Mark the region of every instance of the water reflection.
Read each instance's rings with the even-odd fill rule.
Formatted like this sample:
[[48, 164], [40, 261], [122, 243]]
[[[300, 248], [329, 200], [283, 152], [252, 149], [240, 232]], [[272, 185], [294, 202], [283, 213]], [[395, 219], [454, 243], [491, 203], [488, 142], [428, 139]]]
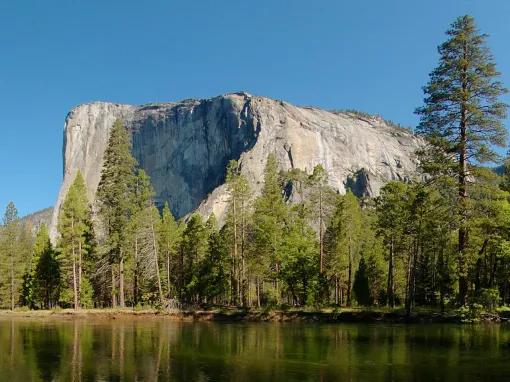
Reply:
[[49, 321], [22, 319], [0, 320], [0, 381], [192, 381], [315, 381], [319, 380], [362, 381], [507, 381], [510, 374], [510, 331], [507, 326], [404, 325], [366, 325], [286, 324], [260, 323], [254, 324], [181, 323], [159, 318], [127, 319], [110, 320], [87, 320], [81, 319]]

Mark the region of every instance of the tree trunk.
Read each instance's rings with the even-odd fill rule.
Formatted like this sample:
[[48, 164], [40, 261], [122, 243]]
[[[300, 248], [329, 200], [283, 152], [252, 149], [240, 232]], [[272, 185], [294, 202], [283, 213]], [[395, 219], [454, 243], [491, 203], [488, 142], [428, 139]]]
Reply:
[[260, 280], [258, 275], [256, 278], [256, 287], [257, 307], [259, 308], [261, 307], [260, 292]]
[[79, 308], [78, 301], [77, 279], [77, 271], [76, 266], [77, 268], [75, 256], [74, 245], [73, 246], [73, 262], [72, 266], [73, 274], [73, 284], [74, 304], [74, 309], [78, 309]]
[[395, 306], [394, 291], [394, 242], [392, 237], [390, 244], [389, 262], [388, 269], [387, 295], [387, 305], [393, 308]]
[[81, 239], [78, 243], [78, 249], [79, 253], [78, 260], [78, 283], [77, 287], [78, 305], [79, 309], [81, 307], [81, 303], [82, 283], [82, 246]]
[[280, 305], [280, 292], [278, 279], [279, 271], [279, 263], [277, 263], [276, 266], [276, 275], [277, 275], [275, 279], [276, 300], [277, 305]]
[[241, 210], [241, 267], [240, 271], [241, 291], [241, 300], [242, 306], [246, 306], [246, 293], [247, 285], [246, 287], [245, 260], [245, 222], [244, 209], [244, 205], [242, 205]]
[[323, 200], [322, 191], [322, 187], [319, 187], [319, 239], [320, 261], [320, 275], [324, 274], [323, 273], [323, 256], [324, 258], [323, 249], [323, 203], [322, 198]]
[[235, 194], [232, 201], [233, 205], [232, 204], [233, 212], [232, 210], [233, 219], [233, 234], [234, 238], [233, 247], [233, 268], [232, 272], [234, 276], [233, 279], [235, 280], [236, 288], [234, 300], [234, 304], [237, 305], [240, 293], [240, 287], [239, 272], [236, 266], [238, 259], [238, 255], [237, 250], [238, 246], [237, 239], [237, 206]]
[[[468, 238], [468, 234], [466, 225], [467, 221], [467, 133], [467, 112], [466, 108], [467, 98], [467, 62], [462, 69], [461, 81], [462, 81], [463, 98], [460, 109], [461, 114], [460, 119], [459, 155], [459, 167], [458, 186], [460, 222], [458, 236], [458, 261], [459, 283], [459, 301], [460, 305], [465, 305], [468, 289], [468, 283], [465, 256], [465, 252]], [[467, 58], [467, 44], [464, 47], [464, 57]]]
[[11, 306], [11, 310], [14, 310], [15, 305], [14, 298], [14, 255], [11, 250], [10, 259], [10, 294]]
[[73, 291], [74, 303], [73, 305], [74, 309], [78, 309], [78, 294], [77, 279], [76, 258], [75, 242], [74, 229], [74, 216], [71, 220], [71, 230], [73, 234], [72, 239], [71, 245], [72, 245], [72, 261], [73, 283]]
[[115, 285], [115, 281], [116, 283], [115, 277], [114, 264], [112, 264], [111, 267], [111, 273], [112, 279], [111, 283], [112, 283], [111, 287], [112, 287], [111, 293], [112, 303], [112, 308], [115, 308], [117, 304], [116, 304]]
[[119, 304], [121, 308], [124, 308], [125, 306], [124, 284], [124, 256], [122, 252], [121, 250], [121, 252], [119, 267]]
[[164, 303], [163, 293], [162, 290], [160, 273], [159, 266], [159, 258], [157, 248], [156, 237], [153, 220], [152, 211], [151, 212], [151, 228], [153, 247], [154, 258], [158, 289], [161, 307], [163, 307]]
[[412, 272], [414, 252], [412, 250], [409, 254], [408, 265], [407, 273], [406, 294], [405, 303], [406, 313], [407, 317], [409, 317], [411, 313], [411, 302], [412, 296], [411, 298], [412, 290], [411, 292], [412, 284]]
[[166, 258], [167, 282], [167, 298], [171, 299], [171, 293], [170, 274], [170, 250], [168, 250]]
[[[335, 305], [338, 306], [339, 304], [339, 283], [338, 276], [339, 275], [335, 274]], [[329, 301], [329, 298], [328, 299]]]
[[138, 260], [138, 239], [136, 233], [135, 234], [135, 240], [134, 261], [135, 270], [134, 268], [133, 292], [133, 296], [134, 304], [136, 307], [138, 304], [138, 269], [139, 265]]
[[184, 276], [184, 252], [183, 247], [181, 244], [180, 253], [180, 277], [179, 294], [179, 298], [181, 304], [183, 300]]
[[348, 264], [348, 275], [347, 296], [347, 306], [350, 307], [351, 305], [351, 301], [352, 271], [352, 254], [351, 243], [351, 239], [349, 236], [348, 257], [349, 255]]

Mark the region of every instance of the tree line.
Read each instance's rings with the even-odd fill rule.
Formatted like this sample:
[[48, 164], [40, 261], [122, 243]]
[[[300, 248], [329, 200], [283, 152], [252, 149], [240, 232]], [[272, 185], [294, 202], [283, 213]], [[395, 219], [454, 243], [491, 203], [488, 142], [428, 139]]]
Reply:
[[506, 146], [506, 131], [503, 125], [507, 106], [499, 99], [506, 91], [500, 82], [494, 61], [486, 45], [486, 35], [478, 33], [473, 18], [463, 15], [452, 24], [447, 41], [439, 47], [440, 60], [424, 90], [424, 105], [416, 110], [421, 122], [415, 131], [427, 141], [417, 153], [419, 168], [413, 180], [393, 180], [382, 187], [379, 197], [359, 199], [351, 191], [342, 196], [329, 186], [327, 171], [319, 164], [310, 173], [297, 169], [280, 171], [274, 154], [267, 156], [261, 193], [256, 194], [243, 174], [240, 162], [229, 161], [226, 171], [228, 197], [225, 217], [220, 225], [214, 214], [204, 218], [196, 213], [177, 221], [167, 204], [157, 209], [149, 176], [138, 167], [131, 153], [130, 135], [120, 120], [116, 121], [111, 130], [95, 202], [89, 202], [83, 177], [78, 172], [59, 211], [58, 238], [55, 248], [51, 245], [46, 227], [42, 226], [34, 240], [20, 224], [13, 203], [7, 207], [1, 232], [0, 251], [0, 301], [3, 307], [27, 306], [31, 308], [152, 306], [162, 307], [237, 306], [247, 307], [288, 306], [404, 306], [409, 314], [416, 305], [442, 308], [478, 304], [491, 309], [510, 301], [510, 160], [504, 160], [498, 171], [483, 164], [500, 161], [497, 148]]

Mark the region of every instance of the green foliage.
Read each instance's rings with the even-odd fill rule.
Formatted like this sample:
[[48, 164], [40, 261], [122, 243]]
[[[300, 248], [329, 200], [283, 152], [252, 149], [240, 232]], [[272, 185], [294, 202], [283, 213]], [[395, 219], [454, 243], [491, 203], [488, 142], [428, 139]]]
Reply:
[[21, 304], [32, 309], [37, 308], [49, 308], [55, 306], [59, 300], [60, 286], [60, 271], [59, 264], [56, 258], [56, 254], [50, 241], [48, 230], [44, 224], [39, 227], [32, 250], [32, 254], [23, 278], [23, 285], [20, 300]]
[[159, 236], [159, 242], [161, 257], [161, 259], [164, 264], [162, 275], [165, 284], [166, 296], [168, 298], [176, 298], [176, 291], [175, 289], [176, 281], [173, 277], [174, 272], [171, 271], [175, 269], [178, 259], [178, 250], [180, 243], [182, 233], [180, 228], [170, 210], [168, 203], [165, 203], [162, 214]]
[[347, 305], [351, 305], [351, 292], [355, 266], [359, 260], [361, 248], [362, 218], [361, 208], [357, 199], [350, 191], [347, 194], [338, 198], [337, 206], [332, 218], [326, 234], [326, 245], [328, 257], [327, 266], [329, 276], [335, 280], [335, 300], [338, 300], [338, 283], [345, 285]]
[[71, 288], [73, 291], [64, 291], [63, 296], [73, 296], [73, 300], [62, 300], [65, 305], [70, 304], [79, 309], [80, 304], [80, 291], [85, 259], [89, 258], [93, 245], [93, 235], [91, 211], [87, 196], [86, 186], [82, 174], [78, 172], [66, 195], [59, 212], [58, 229], [60, 236], [58, 242], [59, 260], [61, 272], [61, 276], [64, 283], [64, 288]]
[[[471, 160], [478, 162], [493, 161], [497, 156], [491, 145], [504, 146], [507, 134], [502, 122], [506, 114], [506, 105], [497, 98], [507, 91], [498, 79], [500, 74], [496, 69], [496, 65], [486, 44], [487, 36], [478, 32], [473, 18], [467, 15], [458, 18], [447, 32], [448, 38], [438, 49], [440, 56], [439, 64], [430, 75], [430, 81], [424, 88], [425, 96], [425, 105], [417, 110], [421, 118], [418, 132], [425, 135], [435, 145], [439, 145], [445, 153], [457, 153], [461, 150], [469, 151]], [[459, 146], [459, 137], [464, 133], [460, 130], [465, 128], [465, 140], [461, 140]]]
[[224, 296], [228, 289], [228, 276], [227, 272], [228, 266], [228, 248], [225, 239], [218, 229], [217, 222], [214, 214], [211, 214], [205, 226], [205, 229], [208, 235], [207, 242], [207, 253], [200, 260], [197, 268], [198, 278], [198, 289], [200, 297], [206, 304], [221, 303], [221, 297]]
[[250, 205], [251, 193], [248, 182], [242, 173], [238, 161], [232, 160], [228, 163], [226, 180], [229, 196], [224, 234], [226, 235], [226, 244], [228, 245], [231, 258], [230, 277], [230, 286], [232, 293], [232, 299], [234, 303], [241, 303], [244, 305], [246, 301], [247, 287], [248, 282], [247, 277], [247, 238], [250, 220]]
[[317, 242], [316, 234], [303, 217], [299, 213], [299, 206], [297, 206], [290, 211], [285, 231], [283, 233], [282, 253], [281, 260], [280, 279], [284, 282], [286, 290], [292, 297], [292, 301], [293, 305], [301, 305], [314, 304], [316, 295], [318, 271]]
[[187, 304], [197, 304], [201, 299], [204, 293], [199, 278], [199, 271], [208, 253], [209, 247], [209, 233], [200, 215], [194, 213], [188, 222], [186, 227], [183, 233], [181, 253], [182, 253], [181, 279], [178, 287], [178, 291], [181, 301]]
[[14, 203], [10, 202], [6, 208], [0, 233], [0, 306], [12, 309], [16, 306], [19, 301], [22, 283], [22, 277], [28, 255], [23, 244], [23, 238], [24, 228], [21, 224], [18, 217], [18, 213]]
[[47, 240], [47, 244], [39, 257], [35, 270], [33, 286], [34, 291], [33, 295], [34, 303], [37, 306], [48, 309], [56, 306], [59, 299], [61, 285], [59, 261], [57, 261], [55, 252], [53, 249], [48, 236]]
[[478, 297], [475, 302], [479, 304], [485, 309], [490, 312], [495, 312], [500, 303], [500, 299], [499, 290], [495, 288], [482, 288], [479, 293]]
[[96, 196], [102, 235], [101, 240], [103, 257], [102, 261], [104, 268], [110, 268], [111, 276], [110, 281], [112, 305], [116, 305], [117, 290], [115, 273], [118, 269], [119, 286], [118, 291], [119, 303], [122, 308], [125, 303], [124, 276], [125, 246], [128, 241], [130, 219], [133, 209], [133, 187], [136, 183], [136, 177], [135, 170], [136, 162], [131, 153], [131, 141], [129, 133], [121, 121], [117, 120], [113, 125], [104, 157], [103, 166]]
[[500, 75], [486, 43], [486, 35], [479, 33], [472, 17], [466, 15], [456, 19], [447, 33], [448, 39], [438, 49], [440, 57], [439, 64], [431, 73], [429, 82], [424, 88], [425, 97], [423, 106], [415, 111], [421, 117], [417, 132], [425, 137], [430, 144], [422, 150], [420, 161], [424, 171], [434, 177], [447, 176], [457, 181], [458, 197], [455, 203], [457, 209], [458, 229], [457, 273], [459, 286], [458, 298], [461, 305], [465, 303], [469, 288], [470, 251], [469, 246], [469, 222], [472, 184], [469, 180], [472, 168], [484, 162], [493, 162], [499, 159], [496, 148], [506, 146], [507, 132], [502, 123], [506, 115], [507, 105], [498, 99], [507, 91], [498, 79]]
[[356, 300], [358, 304], [364, 306], [368, 306], [372, 304], [372, 301], [369, 288], [369, 281], [367, 271], [367, 267], [363, 258], [359, 262], [358, 268], [356, 272], [353, 287], [353, 291], [355, 295]]
[[251, 246], [252, 258], [251, 260], [256, 272], [262, 277], [267, 277], [273, 280], [275, 291], [276, 302], [279, 303], [280, 293], [278, 282], [281, 265], [283, 246], [284, 242], [282, 233], [285, 229], [285, 223], [288, 213], [288, 209], [283, 196], [283, 180], [279, 173], [275, 155], [270, 154], [267, 159], [266, 166], [264, 170], [264, 184], [261, 195], [255, 201], [255, 208], [253, 216], [253, 238]]

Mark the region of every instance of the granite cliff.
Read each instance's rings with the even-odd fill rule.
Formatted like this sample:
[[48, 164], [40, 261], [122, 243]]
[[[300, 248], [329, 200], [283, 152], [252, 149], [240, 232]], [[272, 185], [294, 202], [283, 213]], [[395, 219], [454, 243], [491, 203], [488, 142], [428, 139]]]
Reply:
[[389, 180], [409, 178], [415, 170], [414, 152], [422, 143], [410, 131], [389, 124], [380, 118], [345, 112], [332, 112], [310, 107], [297, 107], [285, 102], [243, 93], [235, 93], [202, 100], [186, 100], [175, 103], [162, 103], [137, 106], [98, 102], [78, 106], [69, 113], [65, 121], [63, 154], [64, 158], [63, 181], [53, 215], [51, 233], [54, 238], [58, 209], [77, 171], [81, 171], [86, 181], [89, 197], [92, 201], [100, 178], [103, 154], [106, 147], [110, 128], [117, 118], [122, 118], [132, 135], [133, 153], [141, 167], [150, 175], [156, 192], [156, 202], [159, 206], [168, 201], [175, 215], [180, 218], [195, 209], [206, 215], [213, 211], [221, 220], [226, 204], [226, 193], [224, 183], [226, 166], [229, 160], [238, 159], [246, 176], [255, 192], [260, 190], [265, 161], [269, 153], [275, 154], [282, 169], [298, 168], [310, 172], [316, 164], [321, 164], [328, 170], [330, 185], [342, 193], [349, 187], [359, 194], [369, 196], [377, 195], [381, 186]]

